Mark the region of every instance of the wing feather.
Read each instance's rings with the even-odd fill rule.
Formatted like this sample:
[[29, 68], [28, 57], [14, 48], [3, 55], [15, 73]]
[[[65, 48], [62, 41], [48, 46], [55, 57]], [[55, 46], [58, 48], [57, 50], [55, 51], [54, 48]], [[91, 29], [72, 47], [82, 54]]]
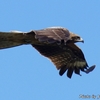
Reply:
[[[87, 66], [88, 68], [87, 63], [82, 52], [83, 51], [79, 52], [80, 51], [76, 49], [72, 49], [69, 45], [65, 45], [49, 44], [45, 44], [41, 45], [31, 45], [34, 47], [43, 55], [46, 57], [48, 57], [56, 66], [56, 68], [60, 70], [59, 74], [62, 75], [64, 74], [66, 70], [68, 70], [67, 75], [70, 79], [74, 70], [75, 72], [75, 73], [80, 75], [80, 70], [84, 71], [85, 68], [86, 70]], [[75, 50], [75, 52], [72, 51]], [[80, 54], [77, 54], [78, 53]]]
[[66, 29], [62, 28], [46, 28], [48, 29], [37, 30], [39, 31], [34, 31], [35, 33], [35, 38], [42, 42], [46, 42], [50, 43], [61, 42], [63, 39], [66, 44], [66, 40], [67, 42], [70, 36], [70, 32]]
[[79, 75], [80, 75], [80, 69], [77, 68], [76, 67], [74, 72]]
[[66, 71], [68, 69], [67, 66], [64, 66], [60, 69], [59, 74], [60, 75], [62, 76]]
[[71, 78], [73, 73], [73, 69], [74, 68], [70, 67], [67, 72], [67, 76], [70, 78]]

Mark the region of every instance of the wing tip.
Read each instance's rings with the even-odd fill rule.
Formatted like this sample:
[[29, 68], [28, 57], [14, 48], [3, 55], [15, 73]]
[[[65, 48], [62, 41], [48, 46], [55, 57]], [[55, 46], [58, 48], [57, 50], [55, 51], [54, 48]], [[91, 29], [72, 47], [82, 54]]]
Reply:
[[68, 68], [65, 66], [64, 66], [60, 69], [59, 74], [61, 76], [65, 73]]

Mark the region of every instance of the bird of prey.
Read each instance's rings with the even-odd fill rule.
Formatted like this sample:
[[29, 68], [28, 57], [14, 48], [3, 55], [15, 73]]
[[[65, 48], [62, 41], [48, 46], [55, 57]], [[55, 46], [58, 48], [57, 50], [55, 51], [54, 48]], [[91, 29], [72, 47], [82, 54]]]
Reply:
[[39, 53], [48, 58], [52, 61], [58, 70], [60, 70], [59, 73], [62, 76], [67, 70], [67, 75], [70, 79], [72, 77], [73, 71], [76, 74], [81, 75], [80, 72], [81, 71], [88, 73], [92, 71], [95, 67], [95, 65], [89, 67], [82, 51], [75, 43], [78, 42], [84, 42], [82, 38], [78, 35], [71, 32], [67, 29], [62, 27], [51, 27], [47, 28], [38, 30], [34, 30], [27, 32], [14, 31], [8, 32], [0, 32], [0, 49], [10, 48], [13, 47], [23, 45], [31, 44]]

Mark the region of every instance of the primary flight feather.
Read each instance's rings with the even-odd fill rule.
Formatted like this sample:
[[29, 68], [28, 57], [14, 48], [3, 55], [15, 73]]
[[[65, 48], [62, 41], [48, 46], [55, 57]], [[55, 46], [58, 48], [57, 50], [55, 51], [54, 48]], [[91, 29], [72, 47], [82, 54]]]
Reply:
[[29, 32], [11, 31], [13, 32], [0, 32], [0, 49], [10, 48], [13, 47], [28, 44], [30, 44], [44, 56], [50, 59], [54, 64], [59, 71], [59, 74], [62, 75], [67, 71], [67, 75], [70, 79], [72, 76], [73, 72], [74, 72], [79, 75], [80, 75], [80, 70], [86, 73], [88, 73], [92, 71], [95, 67], [95, 65], [89, 67], [85, 59], [84, 55], [82, 51], [75, 43], [78, 42], [84, 42], [82, 38], [78, 35], [75, 34], [71, 32], [65, 28], [59, 27], [52, 27], [48, 28], [39, 30], [33, 30]]

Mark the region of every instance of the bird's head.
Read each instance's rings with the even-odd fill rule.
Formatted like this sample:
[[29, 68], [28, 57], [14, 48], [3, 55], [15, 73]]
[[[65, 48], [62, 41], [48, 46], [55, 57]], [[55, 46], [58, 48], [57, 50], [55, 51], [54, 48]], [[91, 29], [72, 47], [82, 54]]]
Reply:
[[79, 35], [71, 33], [70, 38], [70, 40], [69, 41], [73, 43], [80, 42], [84, 43], [84, 41]]

